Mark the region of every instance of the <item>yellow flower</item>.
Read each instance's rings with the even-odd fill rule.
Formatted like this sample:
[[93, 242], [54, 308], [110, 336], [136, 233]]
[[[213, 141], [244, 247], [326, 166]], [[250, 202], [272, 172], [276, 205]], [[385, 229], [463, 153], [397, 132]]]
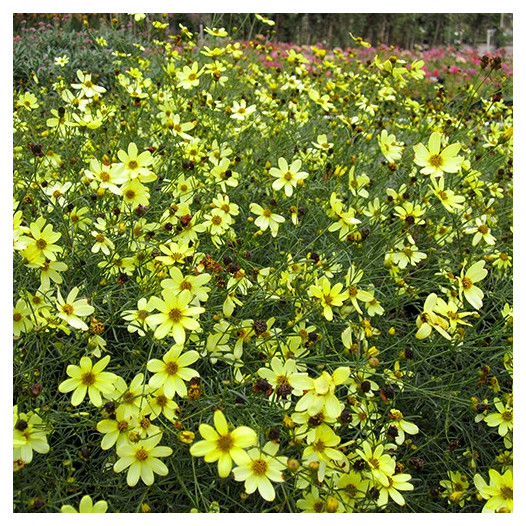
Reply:
[[21, 253], [24, 258], [31, 264], [43, 264], [45, 260], [56, 261], [56, 253], [62, 252], [63, 248], [55, 244], [61, 236], [61, 234], [53, 231], [53, 225], [47, 224], [44, 217], [39, 217], [36, 221], [32, 222], [29, 227], [29, 231], [31, 239], [28, 245]]
[[312, 435], [307, 435], [307, 440], [308, 444], [303, 451], [302, 459], [307, 462], [318, 461], [329, 463], [332, 461], [340, 462], [345, 461], [345, 455], [335, 447], [340, 443], [341, 439], [329, 426], [324, 424], [317, 427]]
[[271, 442], [267, 442], [261, 450], [254, 448], [248, 451], [249, 460], [246, 464], [242, 464], [233, 469], [233, 473], [235, 481], [244, 481], [246, 494], [252, 494], [257, 490], [266, 501], [273, 501], [275, 498], [275, 491], [271, 481], [278, 483], [283, 482], [284, 478], [282, 472], [287, 466], [287, 458], [283, 456], [276, 456], [279, 448], [278, 444]]
[[411, 478], [410, 474], [398, 473], [400, 474], [387, 475], [388, 483], [386, 484], [382, 483], [379, 489], [379, 496], [377, 500], [378, 507], [386, 506], [389, 498], [390, 498], [401, 506], [405, 506], [405, 500], [400, 491], [406, 491], [413, 490], [414, 486], [408, 482]]
[[70, 378], [62, 382], [58, 388], [61, 393], [66, 393], [73, 391], [71, 402], [72, 406], [78, 406], [84, 399], [87, 393], [91, 403], [99, 408], [102, 404], [101, 394], [106, 396], [114, 391], [114, 383], [118, 377], [113, 373], [107, 372], [103, 372], [110, 360], [110, 356], [107, 356], [93, 365], [90, 357], [82, 357], [79, 366], [73, 365], [68, 365], [66, 372]]
[[494, 398], [494, 402], [497, 412], [490, 413], [483, 419], [489, 427], [498, 427], [499, 435], [503, 437], [513, 430], [513, 406], [509, 404], [504, 405], [498, 398]]
[[205, 462], [211, 463], [218, 461], [218, 472], [220, 477], [225, 478], [230, 474], [234, 462], [238, 465], [248, 464], [252, 460], [244, 449], [255, 445], [257, 442], [257, 436], [255, 431], [250, 428], [245, 426], [240, 426], [229, 432], [229, 427], [224, 415], [220, 410], [216, 410], [214, 414], [214, 423], [215, 429], [211, 426], [207, 424], [200, 424], [199, 431], [204, 440], [195, 443], [190, 449], [190, 455], [198, 457], [204, 457]]
[[283, 188], [287, 197], [292, 196], [293, 192], [297, 185], [302, 183], [309, 174], [306, 172], [299, 172], [301, 165], [301, 161], [298, 159], [292, 162], [290, 166], [284, 158], [280, 157], [278, 160], [279, 169], [274, 167], [269, 170], [270, 175], [276, 178], [271, 185], [274, 190], [280, 190]]
[[488, 272], [484, 267], [485, 263], [482, 259], [470, 266], [468, 270], [465, 273], [463, 268], [460, 275], [457, 279], [459, 286], [459, 297], [462, 298], [462, 294], [468, 302], [477, 310], [481, 308], [483, 304], [482, 299], [484, 295], [483, 291], [474, 284], [484, 279]]
[[350, 371], [349, 367], [339, 367], [331, 374], [324, 370], [318, 378], [313, 379], [304, 373], [295, 373], [290, 376], [290, 383], [293, 388], [306, 391], [302, 398], [298, 402], [295, 409], [298, 412], [307, 411], [309, 415], [314, 416], [323, 411], [326, 413], [329, 418], [337, 418], [341, 413], [343, 406], [335, 395], [335, 390], [337, 386], [345, 383], [350, 375]]
[[95, 310], [93, 306], [89, 305], [86, 299], [82, 299], [76, 300], [79, 290], [76, 286], [69, 293], [65, 301], [58, 289], [57, 294], [56, 306], [58, 311], [57, 316], [76, 329], [87, 331], [88, 327], [85, 322], [79, 318], [91, 315]]
[[369, 442], [363, 442], [361, 450], [357, 450], [357, 454], [364, 460], [366, 461], [370, 475], [375, 482], [379, 482], [381, 485], [389, 487], [390, 485], [389, 477], [393, 476], [395, 471], [396, 463], [394, 458], [387, 454], [384, 454], [384, 446], [380, 444], [375, 447], [374, 453]]
[[441, 495], [446, 498], [452, 503], [457, 504], [461, 507], [465, 506], [466, 500], [471, 499], [467, 495], [467, 491], [469, 487], [469, 483], [467, 476], [458, 471], [454, 472], [449, 470], [447, 473], [449, 479], [439, 481], [441, 486], [445, 488]]
[[433, 328], [439, 332], [444, 337], [450, 341], [451, 337], [446, 331], [449, 327], [448, 322], [443, 318], [437, 315], [434, 311], [438, 299], [436, 294], [432, 293], [427, 298], [424, 304], [423, 311], [417, 318], [416, 323], [418, 330], [415, 336], [418, 339], [426, 339], [431, 333]]
[[83, 73], [81, 70], [77, 70], [76, 75], [80, 82], [79, 84], [72, 84], [71, 86], [76, 89], [80, 90], [84, 96], [88, 98], [92, 98], [96, 95], [101, 94], [106, 92], [105, 88], [94, 84], [91, 79], [91, 74], [87, 73]]
[[147, 365], [147, 369], [151, 372], [155, 373], [149, 381], [149, 385], [154, 389], [163, 388], [165, 394], [168, 398], [172, 398], [176, 392], [183, 399], [187, 393], [187, 388], [184, 381], [188, 381], [195, 377], [199, 376], [199, 372], [187, 366], [199, 360], [199, 354], [195, 351], [190, 351], [182, 354], [182, 345], [173, 345], [167, 353], [165, 353], [162, 360], [154, 359], [148, 361]]
[[495, 470], [491, 469], [489, 471], [490, 484], [486, 484], [481, 475], [477, 473], [474, 477], [474, 483], [481, 497], [487, 501], [482, 511], [483, 513], [500, 512], [504, 512], [513, 513], [513, 473], [510, 468], [502, 475]]
[[61, 508], [61, 513], [106, 513], [108, 505], [106, 501], [102, 500], [97, 502], [94, 504], [92, 499], [89, 495], [82, 496], [79, 506], [79, 512], [73, 506], [69, 505], [63, 505]]
[[138, 149], [135, 143], [131, 142], [128, 146], [127, 153], [122, 149], [118, 151], [117, 155], [121, 163], [116, 166], [116, 175], [125, 175], [129, 180], [138, 179], [142, 183], [152, 182], [156, 179], [156, 175], [152, 173], [149, 167], [154, 161], [151, 153], [147, 150], [139, 154]]
[[198, 315], [206, 310], [202, 307], [189, 306], [192, 296], [190, 290], [184, 290], [177, 294], [168, 288], [162, 291], [163, 300], [155, 296], [150, 299], [149, 304], [150, 308], [160, 311], [159, 313], [148, 316], [147, 321], [148, 325], [156, 327], [154, 337], [160, 339], [164, 338], [169, 335], [173, 337], [176, 343], [183, 344], [186, 339], [186, 335], [185, 330], [194, 331], [198, 330], [200, 326], [197, 320]]
[[456, 143], [452, 144], [441, 150], [441, 144], [443, 140], [442, 134], [438, 132], [433, 132], [429, 139], [427, 149], [421, 142], [412, 148], [415, 153], [414, 162], [423, 168], [419, 171], [426, 175], [437, 177], [443, 176], [444, 172], [451, 173], [455, 173], [460, 170], [464, 158], [456, 156], [461, 148], [461, 143]]
[[256, 226], [257, 226], [263, 231], [270, 227], [272, 237], [276, 237], [279, 229], [279, 224], [284, 222], [285, 218], [278, 214], [273, 213], [270, 209], [263, 209], [260, 205], [255, 203], [250, 203], [250, 211], [254, 214], [258, 215], [255, 221]]
[[37, 109], [39, 106], [38, 101], [35, 95], [27, 91], [19, 96], [17, 102], [17, 106], [24, 108], [28, 110]]
[[26, 414], [18, 412], [18, 405], [13, 406], [13, 456], [14, 460], [20, 460], [26, 464], [32, 461], [33, 455], [33, 451], [43, 454], [48, 453], [50, 448], [47, 440], [45, 427], [41, 418], [36, 412], [30, 412]]
[[348, 299], [349, 295], [347, 291], [341, 292], [344, 286], [342, 283], [336, 283], [332, 288], [330, 282], [324, 275], [317, 283], [310, 286], [308, 290], [308, 294], [318, 299], [323, 309], [323, 315], [328, 321], [332, 321], [333, 317], [333, 307], [342, 306], [344, 301]]
[[393, 163], [397, 160], [401, 159], [402, 147], [403, 143], [398, 143], [394, 134], [389, 134], [384, 128], [378, 137], [378, 141], [381, 152], [389, 163]]
[[177, 87], [181, 87], [187, 90], [199, 85], [199, 78], [203, 71], [199, 71], [199, 64], [196, 62], [194, 62], [191, 67], [185, 65], [182, 71], [177, 71], [177, 77], [179, 80]]
[[152, 485], [154, 481], [154, 473], [165, 477], [168, 473], [168, 468], [159, 458], [170, 456], [173, 452], [171, 448], [157, 445], [160, 441], [162, 437], [162, 432], [134, 443], [130, 442], [121, 446], [116, 450], [119, 457], [113, 468], [115, 472], [119, 473], [128, 468], [127, 479], [127, 484], [132, 487], [135, 486], [140, 479], [148, 486]]
[[96, 426], [97, 431], [105, 435], [103, 436], [101, 443], [101, 449], [107, 450], [116, 445], [117, 447], [128, 442], [128, 433], [133, 427], [131, 415], [126, 416], [126, 405], [119, 405], [116, 410], [112, 418], [105, 419], [98, 422]]
[[231, 108], [231, 118], [237, 120], [241, 121], [256, 111], [256, 105], [247, 106], [246, 101], [242, 98], [240, 102], [234, 101]]

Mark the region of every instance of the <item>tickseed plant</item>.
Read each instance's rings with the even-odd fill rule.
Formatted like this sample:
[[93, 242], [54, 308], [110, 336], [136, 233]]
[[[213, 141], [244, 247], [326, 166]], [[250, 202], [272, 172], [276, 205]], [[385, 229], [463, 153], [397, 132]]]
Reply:
[[414, 52], [371, 44], [351, 34], [349, 49], [270, 43], [271, 17], [247, 14], [245, 29], [259, 35], [244, 40], [225, 15], [214, 15], [200, 34], [159, 14], [133, 13], [106, 18], [97, 29], [85, 25], [72, 40], [60, 24], [16, 36], [13, 131], [13, 494], [15, 512], [207, 512], [240, 513], [511, 512], [513, 508], [513, 114], [511, 62], [503, 51], [487, 57], [451, 49]]

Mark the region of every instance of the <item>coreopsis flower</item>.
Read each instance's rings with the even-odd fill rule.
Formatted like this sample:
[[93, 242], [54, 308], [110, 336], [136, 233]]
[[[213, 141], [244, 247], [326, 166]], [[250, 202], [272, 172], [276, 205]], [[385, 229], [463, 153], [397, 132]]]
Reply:
[[498, 434], [503, 437], [513, 430], [513, 406], [508, 403], [505, 406], [500, 399], [494, 398], [494, 404], [497, 411], [490, 413], [483, 419], [489, 427], [498, 427]]
[[400, 218], [403, 222], [409, 226], [416, 225], [424, 225], [425, 221], [421, 218], [427, 211], [418, 204], [414, 204], [409, 201], [405, 201], [400, 205], [394, 208], [395, 212], [394, 215]]
[[96, 95], [104, 94], [106, 91], [105, 87], [95, 85], [92, 80], [92, 75], [88, 73], [85, 73], [78, 69], [76, 73], [78, 80], [81, 82], [76, 84], [71, 84], [72, 87], [81, 91], [84, 96], [91, 99]]
[[153, 420], [157, 418], [162, 414], [167, 420], [172, 422], [176, 420], [176, 417], [179, 412], [179, 407], [177, 403], [166, 395], [163, 386], [148, 394], [146, 405], [143, 409], [143, 413], [149, 415], [150, 419]]
[[430, 186], [433, 193], [439, 200], [446, 210], [451, 213], [455, 213], [455, 210], [462, 210], [465, 197], [461, 195], [456, 195], [453, 191], [448, 189], [444, 190], [444, 179], [442, 178], [437, 179], [432, 179], [432, 186]]
[[493, 261], [492, 265], [500, 271], [504, 271], [512, 267], [512, 257], [508, 253], [497, 250], [492, 254]]
[[442, 497], [447, 498], [450, 503], [457, 504], [462, 508], [470, 497], [469, 497], [467, 492], [469, 485], [468, 477], [464, 474], [458, 471], [448, 471], [447, 474], [449, 478], [439, 482], [440, 486], [445, 490], [441, 493]]
[[352, 471], [351, 472], [342, 474], [338, 479], [337, 485], [339, 497], [342, 499], [346, 506], [353, 510], [357, 502], [362, 501], [368, 493], [372, 482], [368, 479], [363, 477], [361, 473]]
[[418, 330], [415, 336], [418, 339], [425, 339], [430, 335], [433, 329], [437, 330], [442, 336], [449, 340], [451, 339], [451, 336], [446, 332], [449, 327], [448, 322], [443, 318], [437, 315], [434, 311], [437, 301], [437, 295], [434, 293], [428, 295], [423, 307], [421, 314], [417, 318], [416, 323]]
[[208, 34], [215, 37], [224, 37], [228, 36], [228, 32], [222, 27], [223, 28], [209, 28], [208, 26], [204, 28], [204, 31]]
[[22, 250], [21, 255], [31, 264], [42, 264], [45, 260], [56, 261], [57, 259], [56, 254], [64, 250], [59, 245], [54, 244], [63, 234], [53, 231], [53, 224], [46, 224], [46, 218], [40, 217], [29, 225], [29, 232], [31, 240], [26, 247]]
[[418, 166], [422, 167], [420, 171], [421, 173], [435, 177], [439, 177], [445, 173], [457, 173], [461, 168], [462, 163], [464, 159], [457, 155], [461, 148], [461, 143], [450, 144], [441, 151], [441, 144], [443, 141], [443, 137], [441, 133], [434, 131], [429, 138], [427, 149], [421, 142], [412, 148], [415, 154], [414, 161]]
[[297, 159], [290, 164], [281, 156], [278, 160], [279, 169], [274, 167], [270, 168], [269, 172], [271, 176], [276, 178], [272, 184], [272, 188], [277, 191], [284, 189], [286, 196], [288, 197], [292, 196], [294, 190], [298, 184], [303, 184], [303, 182], [308, 176], [308, 172], [300, 172], [301, 164], [301, 160]]
[[167, 353], [165, 353], [162, 360], [154, 359], [149, 360], [147, 364], [147, 368], [150, 372], [155, 373], [149, 380], [149, 384], [154, 390], [162, 387], [166, 396], [172, 399], [175, 393], [183, 399], [187, 393], [187, 388], [184, 381], [188, 381], [195, 377], [199, 376], [199, 372], [187, 366], [196, 362], [199, 358], [199, 354], [195, 351], [190, 351], [182, 353], [183, 345], [173, 345]]
[[137, 303], [137, 309], [134, 309], [123, 311], [122, 318], [128, 322], [127, 329], [130, 333], [136, 333], [140, 336], [145, 336], [145, 331], [148, 326], [146, 320], [151, 313], [147, 308], [148, 299], [144, 298], [140, 298]]
[[378, 137], [378, 141], [381, 152], [389, 163], [393, 163], [401, 158], [403, 147], [403, 143], [398, 143], [394, 134], [389, 134], [384, 128]]
[[231, 108], [231, 113], [230, 117], [235, 120], [242, 121], [246, 119], [249, 116], [256, 111], [256, 105], [252, 104], [253, 105], [247, 106], [246, 100], [242, 99], [240, 102], [234, 101]]
[[357, 270], [353, 263], [351, 265], [346, 274], [345, 283], [347, 290], [348, 298], [351, 303], [354, 310], [360, 314], [364, 314], [363, 313], [358, 303], [358, 300], [367, 304], [374, 300], [374, 296], [369, 292], [358, 288], [358, 284], [363, 276], [363, 270]]
[[153, 164], [154, 160], [150, 151], [146, 150], [139, 154], [137, 146], [133, 141], [128, 145], [127, 152], [121, 149], [117, 152], [117, 156], [121, 162], [116, 165], [116, 174], [126, 176], [130, 181], [137, 178], [142, 183], [146, 183], [154, 181], [157, 177], [150, 169], [149, 167]]
[[224, 415], [219, 409], [214, 412], [214, 424], [215, 428], [207, 424], [200, 424], [199, 428], [199, 432], [204, 439], [192, 445], [190, 449], [190, 455], [198, 457], [204, 457], [205, 462], [211, 463], [218, 461], [218, 473], [221, 478], [225, 478], [230, 474], [234, 462], [238, 465], [246, 465], [252, 461], [245, 449], [254, 446], [257, 442], [257, 436], [254, 430], [246, 426], [241, 426], [230, 431], [228, 424]]
[[120, 446], [117, 450], [118, 459], [113, 468], [117, 474], [128, 468], [127, 479], [127, 484], [132, 487], [136, 485], [140, 478], [148, 487], [154, 483], [154, 474], [165, 476], [168, 474], [168, 468], [159, 458], [167, 457], [171, 455], [173, 450], [166, 446], [158, 446], [162, 436], [162, 432], [137, 442], [129, 442]]
[[483, 215], [479, 218], [475, 218], [475, 227], [470, 227], [464, 230], [464, 233], [469, 234], [474, 234], [472, 242], [472, 245], [475, 246], [482, 240], [489, 245], [494, 245], [496, 240], [494, 236], [491, 235], [491, 228], [487, 224], [485, 215]]
[[452, 334], [456, 333], [457, 325], [472, 325], [462, 319], [475, 313], [473, 312], [458, 312], [459, 306], [453, 299], [449, 299], [447, 303], [441, 298], [437, 296], [436, 304], [433, 311], [447, 319]]
[[332, 462], [341, 462], [345, 460], [345, 456], [342, 451], [335, 448], [340, 443], [341, 439], [333, 430], [329, 425], [321, 425], [317, 427], [312, 435], [307, 435], [307, 445], [303, 452], [302, 459], [306, 462], [317, 461], [329, 464]]
[[269, 19], [266, 17], [257, 13], [255, 13], [254, 16], [263, 23], [268, 25], [270, 26], [274, 26], [275, 24], [275, 22], [273, 20]]
[[335, 192], [332, 192], [330, 199], [330, 204], [331, 208], [330, 213], [331, 217], [334, 217], [337, 221], [329, 226], [328, 230], [332, 232], [335, 231], [339, 231], [339, 239], [344, 240], [348, 234], [356, 228], [356, 225], [361, 223], [360, 219], [355, 218], [355, 210], [351, 207], [346, 211], [344, 210], [342, 201], [338, 199]]
[[503, 474], [498, 473], [495, 469], [489, 469], [489, 484], [487, 484], [481, 475], [477, 473], [474, 477], [474, 483], [480, 496], [487, 501], [482, 510], [483, 513], [502, 512], [513, 513], [513, 472], [510, 468]]
[[156, 257], [156, 261], [159, 261], [165, 265], [170, 266], [177, 263], [184, 264], [187, 257], [192, 256], [195, 251], [195, 247], [191, 246], [187, 243], [182, 241], [177, 241], [175, 242], [171, 242], [167, 245], [159, 245], [159, 250], [165, 255]]
[[344, 287], [343, 283], [336, 283], [333, 287], [327, 278], [324, 275], [317, 283], [310, 286], [308, 290], [308, 294], [318, 299], [323, 309], [323, 316], [329, 321], [333, 321], [333, 307], [338, 307], [343, 305], [343, 304], [349, 297], [348, 291], [341, 292]]
[[[98, 253], [99, 251], [108, 256], [115, 247], [114, 243], [100, 231], [95, 230], [91, 232], [91, 234], [95, 240], [95, 242], [92, 247], [91, 250], [92, 253]], [[97, 224], [96, 226], [99, 228], [104, 228]]]
[[59, 385], [58, 390], [62, 393], [67, 393], [73, 391], [71, 402], [72, 406], [78, 406], [84, 399], [87, 393], [91, 403], [96, 407], [102, 406], [102, 396], [106, 397], [114, 391], [114, 384], [117, 378], [114, 373], [104, 372], [110, 360], [109, 355], [93, 364], [89, 357], [82, 357], [80, 361], [79, 366], [70, 364], [66, 369], [67, 375], [71, 377], [64, 381]]
[[167, 288], [176, 291], [181, 291], [186, 290], [190, 291], [192, 295], [192, 299], [191, 303], [198, 306], [208, 300], [208, 293], [211, 289], [205, 286], [211, 279], [211, 275], [207, 273], [204, 273], [196, 275], [184, 275], [178, 267], [172, 267], [170, 270], [170, 278], [162, 281], [161, 285], [163, 289]]
[[418, 433], [419, 429], [415, 424], [404, 419], [404, 417], [401, 411], [392, 408], [387, 416], [391, 419], [386, 425], [387, 428], [392, 427], [396, 428], [398, 432], [395, 438], [396, 444], [401, 445], [405, 442], [405, 434], [414, 435]]
[[32, 311], [30, 307], [24, 299], [19, 298], [13, 310], [13, 335], [16, 337], [20, 336], [21, 333], [25, 333], [30, 332], [34, 325], [32, 319]]
[[409, 76], [417, 80], [420, 80], [424, 78], [426, 74], [423, 68], [425, 66], [425, 62], [422, 60], [414, 60], [411, 64], [409, 71]]
[[300, 389], [295, 389], [291, 386], [290, 381], [291, 376], [299, 371], [298, 370], [295, 359], [288, 359], [284, 362], [279, 356], [273, 356], [270, 362], [270, 368], [266, 367], [261, 367], [257, 372], [258, 376], [266, 380], [272, 387], [278, 398], [285, 398], [290, 394], [297, 396], [301, 396], [304, 392]]
[[318, 378], [313, 379], [304, 373], [297, 373], [290, 376], [290, 383], [293, 388], [303, 389], [305, 395], [297, 402], [295, 410], [298, 412], [307, 411], [309, 415], [313, 416], [324, 410], [328, 417], [338, 417], [343, 407], [335, 394], [336, 387], [345, 383], [350, 375], [350, 371], [349, 367], [339, 367], [331, 374], [325, 370]]
[[165, 122], [165, 126], [169, 127], [173, 134], [180, 137], [185, 140], [191, 141], [194, 138], [186, 132], [191, 130], [196, 127], [196, 122], [187, 122], [181, 123], [180, 115], [177, 114], [172, 117], [169, 122]]
[[148, 315], [147, 322], [149, 326], [156, 327], [154, 334], [155, 338], [162, 339], [169, 335], [173, 337], [176, 343], [183, 344], [186, 339], [186, 335], [185, 330], [194, 331], [198, 330], [200, 327], [197, 317], [206, 310], [202, 307], [190, 306], [190, 303], [193, 297], [190, 291], [186, 290], [176, 293], [168, 289], [162, 289], [162, 293], [163, 300], [155, 296], [149, 299], [149, 306], [153, 309], [157, 309], [160, 313]]
[[271, 482], [279, 483], [283, 482], [284, 478], [282, 471], [287, 468], [287, 458], [283, 456], [276, 456], [279, 448], [278, 444], [271, 442], [267, 442], [262, 449], [254, 448], [248, 450], [249, 462], [239, 465], [232, 470], [235, 481], [244, 481], [246, 494], [252, 494], [257, 490], [266, 501], [273, 501], [275, 498], [275, 490]]
[[128, 181], [127, 175], [115, 165], [109, 165], [102, 163], [96, 159], [91, 159], [89, 169], [83, 170], [87, 178], [96, 180], [100, 188], [106, 189], [116, 195], [121, 195], [121, 190], [119, 186]]
[[145, 405], [144, 398], [150, 390], [144, 380], [145, 378], [144, 373], [137, 373], [128, 385], [122, 377], [117, 376], [114, 383], [114, 390], [109, 396], [110, 399], [119, 403], [119, 407], [123, 407], [123, 418], [127, 419], [131, 417], [137, 417]]
[[355, 175], [355, 166], [352, 166], [348, 174], [348, 188], [352, 195], [362, 197], [366, 199], [369, 197], [369, 192], [365, 189], [370, 183], [370, 178], [364, 173], [359, 175]]
[[54, 64], [59, 66], [61, 67], [65, 67], [69, 62], [69, 57], [66, 55], [64, 55], [60, 57], [55, 57], [54, 62]]
[[72, 505], [62, 505], [60, 512], [63, 513], [104, 513], [107, 511], [108, 505], [106, 501], [102, 500], [99, 501], [94, 504], [92, 498], [88, 495], [84, 495], [79, 504], [79, 508], [78, 512]]
[[19, 95], [16, 105], [19, 107], [26, 109], [30, 111], [39, 107], [38, 100], [34, 94], [27, 91], [23, 94]]
[[115, 411], [111, 418], [107, 418], [98, 422], [96, 426], [97, 431], [98, 431], [104, 435], [101, 442], [101, 447], [103, 450], [107, 450], [115, 445], [119, 447], [124, 444], [128, 443], [128, 434], [134, 426], [133, 422], [134, 418], [131, 414], [126, 415], [126, 405], [119, 405]]
[[199, 78], [202, 73], [202, 69], [200, 72], [198, 62], [193, 62], [191, 67], [184, 65], [182, 71], [177, 71], [177, 77], [179, 81], [177, 85], [178, 89], [180, 87], [186, 90], [188, 90], [199, 85]]
[[250, 211], [254, 214], [258, 216], [254, 222], [262, 231], [268, 230], [266, 229], [270, 227], [271, 235], [276, 238], [279, 228], [279, 224], [284, 222], [285, 218], [278, 214], [273, 213], [270, 209], [263, 209], [260, 205], [255, 203], [250, 203]]
[[148, 188], [140, 182], [139, 178], [135, 178], [123, 184], [121, 188], [122, 204], [122, 209], [131, 208], [136, 208], [140, 205], [145, 207], [149, 205], [150, 195]]
[[49, 445], [47, 439], [47, 432], [42, 420], [38, 413], [31, 411], [26, 414], [18, 411], [18, 405], [13, 406], [13, 457], [14, 461], [19, 460], [26, 464], [32, 461], [34, 451], [41, 454], [45, 454], [49, 452]]
[[297, 507], [304, 513], [319, 513], [326, 512], [326, 499], [319, 496], [319, 488], [315, 486], [311, 486], [311, 489], [309, 493], [304, 493], [302, 498], [297, 501]]
[[389, 498], [390, 498], [400, 506], [405, 506], [405, 500], [400, 491], [409, 491], [414, 489], [414, 486], [408, 482], [411, 478], [411, 474], [400, 473], [387, 476], [388, 482], [387, 484], [380, 482], [380, 486], [378, 486], [379, 494], [377, 501], [378, 506], [382, 507], [387, 505]]
[[93, 306], [89, 305], [87, 299], [76, 299], [79, 292], [78, 288], [74, 287], [69, 293], [65, 301], [58, 289], [56, 302], [57, 312], [57, 316], [76, 329], [87, 331], [88, 326], [81, 318], [91, 315], [95, 310]]
[[477, 310], [481, 308], [483, 304], [482, 299], [484, 295], [483, 291], [474, 284], [484, 279], [488, 272], [484, 267], [485, 263], [482, 259], [470, 266], [468, 270], [464, 272], [464, 266], [460, 275], [457, 279], [459, 286], [459, 297], [464, 296], [467, 301]]
[[373, 452], [371, 445], [366, 441], [364, 441], [361, 446], [356, 452], [367, 464], [369, 474], [374, 481], [379, 483], [383, 486], [389, 487], [390, 483], [388, 477], [392, 477], [395, 472], [396, 464], [395, 459], [386, 453], [384, 453], [384, 446], [380, 444], [375, 447]]
[[407, 238], [408, 244], [402, 241], [396, 244], [393, 250], [389, 254], [391, 261], [401, 269], [405, 269], [408, 265], [415, 266], [421, 261], [428, 257], [425, 253], [420, 251], [416, 245], [412, 236], [408, 235]]

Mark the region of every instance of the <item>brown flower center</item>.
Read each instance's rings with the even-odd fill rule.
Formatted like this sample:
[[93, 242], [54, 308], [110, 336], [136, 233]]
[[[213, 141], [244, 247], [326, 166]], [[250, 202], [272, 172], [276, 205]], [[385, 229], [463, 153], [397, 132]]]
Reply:
[[174, 375], [178, 372], [179, 368], [179, 367], [177, 363], [178, 362], [170, 361], [165, 364], [165, 372], [169, 375]]
[[141, 462], [147, 460], [149, 455], [147, 451], [142, 447], [135, 452], [135, 456], [136, 460], [141, 461]]
[[65, 314], [69, 315], [73, 314], [74, 310], [73, 306], [67, 303], [62, 306], [62, 310]]
[[168, 313], [168, 317], [172, 322], [177, 323], [180, 321], [183, 316], [181, 310], [177, 308], [172, 308]]
[[85, 385], [89, 386], [94, 384], [96, 379], [94, 374], [90, 371], [82, 374], [81, 379], [82, 383]]
[[230, 434], [226, 434], [226, 435], [220, 437], [217, 441], [217, 447], [220, 451], [224, 453], [228, 453], [232, 448], [234, 444], [234, 442]]
[[443, 164], [443, 160], [442, 156], [438, 154], [433, 154], [435, 155], [431, 155], [429, 159], [429, 163], [433, 166], [437, 168], [441, 167]]
[[253, 461], [252, 466], [252, 470], [255, 474], [260, 476], [264, 475], [267, 471], [268, 467], [267, 462], [263, 459], [257, 459]]

